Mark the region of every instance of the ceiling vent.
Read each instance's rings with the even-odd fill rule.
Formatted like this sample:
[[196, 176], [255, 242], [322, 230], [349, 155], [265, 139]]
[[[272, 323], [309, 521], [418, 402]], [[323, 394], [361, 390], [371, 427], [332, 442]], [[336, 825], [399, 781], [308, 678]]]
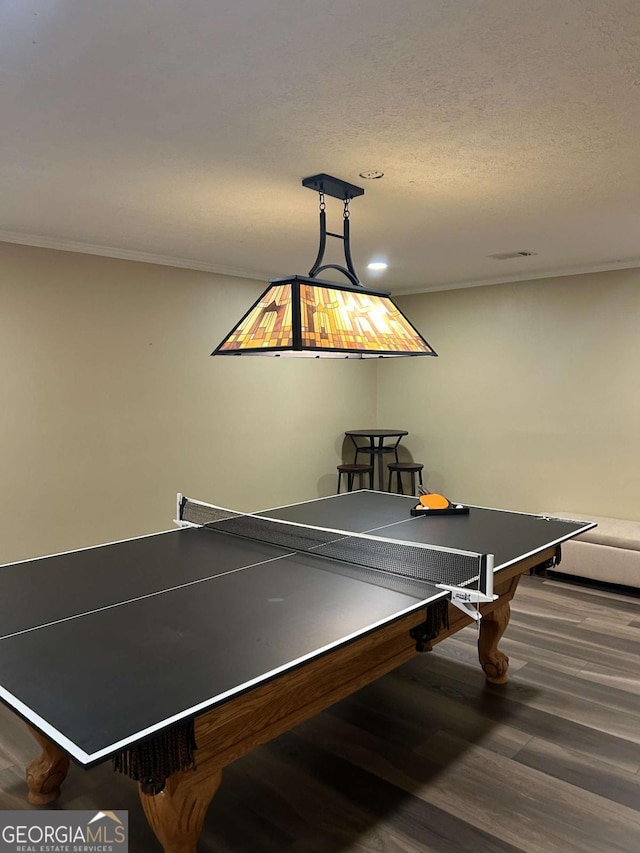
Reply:
[[538, 254], [528, 250], [521, 250], [519, 251], [508, 252], [502, 253], [491, 254], [487, 257], [494, 259], [501, 260], [505, 260], [512, 259], [520, 257], [529, 257]]

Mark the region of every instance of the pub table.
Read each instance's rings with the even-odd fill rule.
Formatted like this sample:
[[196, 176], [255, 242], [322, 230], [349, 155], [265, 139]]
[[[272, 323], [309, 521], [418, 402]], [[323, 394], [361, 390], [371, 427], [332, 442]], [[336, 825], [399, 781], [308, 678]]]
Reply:
[[[397, 449], [402, 437], [408, 435], [408, 430], [386, 429], [356, 429], [346, 431], [345, 435], [350, 438], [355, 448], [354, 462], [358, 462], [358, 454], [364, 454], [369, 456], [372, 464], [378, 469], [378, 486], [380, 491], [384, 491], [384, 469], [383, 460], [384, 454], [393, 453], [397, 464], [399, 460]], [[357, 438], [368, 439], [368, 443], [358, 443]], [[390, 440], [388, 444], [384, 442]]]

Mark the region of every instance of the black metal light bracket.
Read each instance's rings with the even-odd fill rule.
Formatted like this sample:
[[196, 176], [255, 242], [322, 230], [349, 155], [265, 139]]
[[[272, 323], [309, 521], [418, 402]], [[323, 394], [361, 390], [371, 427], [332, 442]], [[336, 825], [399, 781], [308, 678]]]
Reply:
[[[315, 261], [309, 273], [309, 278], [315, 278], [317, 274], [327, 269], [334, 269], [343, 274], [354, 286], [361, 286], [352, 261], [350, 245], [349, 202], [354, 198], [364, 194], [364, 189], [329, 175], [323, 173], [303, 179], [302, 185], [319, 193], [320, 199], [320, 236], [318, 253]], [[343, 224], [343, 233], [339, 234], [327, 231], [326, 225], [325, 194], [344, 201]], [[326, 248], [326, 240], [327, 236], [342, 240], [346, 267], [336, 264], [322, 264]]]

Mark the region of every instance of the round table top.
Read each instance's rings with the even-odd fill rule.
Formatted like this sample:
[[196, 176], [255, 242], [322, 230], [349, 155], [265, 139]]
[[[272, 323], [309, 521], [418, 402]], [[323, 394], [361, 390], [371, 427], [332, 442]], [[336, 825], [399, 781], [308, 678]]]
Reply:
[[349, 430], [345, 431], [345, 435], [351, 435], [365, 437], [380, 437], [403, 436], [408, 434], [407, 430], [374, 429], [357, 429], [355, 430]]

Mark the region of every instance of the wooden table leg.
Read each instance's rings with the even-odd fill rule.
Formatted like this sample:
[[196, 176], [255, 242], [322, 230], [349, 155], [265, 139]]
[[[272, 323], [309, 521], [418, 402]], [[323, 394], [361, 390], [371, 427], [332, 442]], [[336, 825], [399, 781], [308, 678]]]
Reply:
[[141, 783], [139, 787], [140, 800], [148, 822], [161, 844], [165, 853], [196, 853], [197, 843], [208, 807], [221, 782], [221, 768], [207, 768], [207, 762], [202, 762], [195, 769], [176, 773], [167, 779], [164, 789], [156, 794], [146, 794]]
[[510, 606], [508, 600], [484, 615], [480, 623], [478, 644], [479, 660], [487, 679], [490, 683], [501, 684], [508, 682], [507, 674], [509, 663], [509, 657], [498, 649], [498, 644], [508, 625], [510, 618]]
[[36, 730], [28, 726], [30, 732], [43, 749], [41, 755], [32, 761], [27, 768], [26, 777], [28, 788], [28, 801], [33, 804], [42, 805], [54, 801], [60, 794], [60, 787], [67, 775], [70, 762], [69, 757], [61, 750]]

